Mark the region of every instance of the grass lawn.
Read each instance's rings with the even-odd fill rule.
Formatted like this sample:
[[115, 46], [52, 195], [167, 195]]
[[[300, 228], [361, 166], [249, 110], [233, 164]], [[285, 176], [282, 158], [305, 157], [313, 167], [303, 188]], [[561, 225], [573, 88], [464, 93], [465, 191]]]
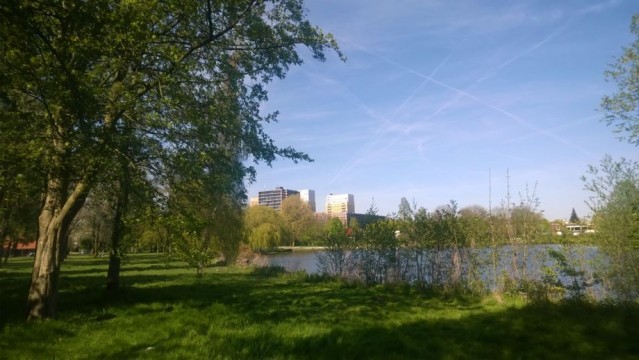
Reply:
[[12, 259], [0, 269], [0, 359], [239, 359], [248, 358], [391, 359], [422, 358], [443, 359], [466, 358], [470, 359], [639, 358], [639, 308], [573, 304], [531, 306], [515, 300], [507, 300], [435, 297], [403, 287], [396, 288], [348, 286], [330, 281], [315, 281], [302, 274], [280, 274], [232, 267], [208, 269], [203, 278], [196, 278], [193, 270], [178, 262], [165, 262], [162, 257], [154, 255], [131, 255], [123, 265], [123, 292], [115, 299], [105, 299], [104, 294], [107, 260], [72, 254], [63, 266], [57, 320], [26, 324], [23, 319], [32, 258]]

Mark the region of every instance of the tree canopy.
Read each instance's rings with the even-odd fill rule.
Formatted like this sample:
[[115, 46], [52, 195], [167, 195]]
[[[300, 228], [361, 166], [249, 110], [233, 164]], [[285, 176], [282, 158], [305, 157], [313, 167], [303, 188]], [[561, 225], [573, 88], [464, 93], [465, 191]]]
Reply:
[[573, 208], [571, 212], [570, 218], [569, 219], [569, 223], [576, 224], [580, 223], [580, 220], [574, 208]]
[[597, 244], [609, 257], [609, 266], [606, 270], [609, 279], [620, 295], [625, 296], [629, 299], [635, 299], [639, 293], [639, 257], [636, 250], [639, 245], [639, 162], [625, 159], [614, 160], [608, 155], [603, 158], [598, 166], [590, 166], [587, 175], [582, 177], [585, 189], [592, 193], [588, 204], [594, 213], [595, 237]]
[[617, 91], [611, 95], [603, 96], [601, 104], [601, 108], [605, 116], [605, 120], [608, 125], [613, 125], [620, 138], [627, 141], [635, 146], [639, 145], [639, 14], [635, 14], [632, 18], [630, 29], [631, 33], [635, 35], [636, 39], [628, 46], [624, 48], [622, 53], [605, 73], [606, 79], [617, 84]]
[[[0, 51], [0, 97], [4, 113], [11, 112], [14, 116], [2, 116], [2, 123], [20, 120], [32, 129], [27, 145], [41, 152], [47, 180], [43, 189], [44, 199], [39, 218], [39, 237], [29, 298], [29, 318], [53, 317], [63, 245], [71, 221], [100, 177], [123, 161], [142, 168], [140, 175], [163, 186], [166, 194], [170, 181], [163, 174], [175, 174], [174, 168], [182, 169], [178, 177], [214, 183], [219, 173], [232, 173], [232, 181], [222, 182], [217, 190], [235, 188], [229, 196], [236, 202], [243, 202], [245, 196], [241, 179], [254, 177], [254, 169], [242, 159], [271, 163], [278, 155], [297, 161], [310, 159], [307, 155], [289, 147], [280, 147], [263, 131], [263, 123], [276, 120], [277, 114], [261, 114], [260, 104], [268, 99], [264, 85], [275, 78], [283, 78], [290, 67], [304, 62], [299, 45], [305, 46], [313, 58], [323, 61], [327, 50], [339, 51], [334, 38], [308, 22], [302, 0], [250, 0], [228, 1], [171, 0], [162, 2], [101, 0], [84, 2], [7, 0], [0, 5]], [[192, 165], [193, 173], [186, 171], [185, 162]], [[21, 140], [10, 140], [11, 147]]]
[[291, 238], [286, 222], [281, 213], [274, 209], [264, 206], [255, 206], [249, 208], [245, 213], [245, 222], [249, 247], [254, 250], [266, 250], [274, 248], [281, 245], [288, 244]]
[[299, 195], [295, 195], [284, 199], [281, 205], [281, 213], [287, 224], [291, 234], [291, 246], [303, 240], [309, 240], [313, 235], [316, 222], [315, 216], [309, 205], [306, 202], [302, 201]]

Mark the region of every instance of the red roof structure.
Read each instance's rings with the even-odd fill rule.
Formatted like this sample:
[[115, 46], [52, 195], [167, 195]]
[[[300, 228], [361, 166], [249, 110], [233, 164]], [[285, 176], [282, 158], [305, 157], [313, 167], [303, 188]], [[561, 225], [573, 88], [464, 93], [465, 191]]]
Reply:
[[26, 255], [32, 252], [35, 253], [36, 249], [37, 242], [36, 241], [26, 242], [28, 243], [22, 242], [18, 242], [15, 248], [15, 250], [13, 250], [13, 245], [12, 248], [8, 248], [11, 244], [12, 243], [6, 241], [3, 245], [4, 249], [5, 252], [9, 251], [12, 252], [13, 257], [14, 256], [19, 255]]

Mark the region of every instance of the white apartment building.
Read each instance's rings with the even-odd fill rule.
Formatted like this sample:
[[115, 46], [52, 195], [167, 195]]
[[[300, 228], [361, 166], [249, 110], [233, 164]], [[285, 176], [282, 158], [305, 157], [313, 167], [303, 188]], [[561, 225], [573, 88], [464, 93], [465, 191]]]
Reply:
[[325, 210], [328, 217], [337, 217], [346, 219], [346, 213], [355, 213], [354, 199], [354, 195], [350, 194], [331, 194], [326, 196], [326, 205]]
[[300, 198], [300, 199], [308, 204], [310, 208], [313, 212], [316, 212], [315, 190], [305, 189], [303, 190], [299, 190]]

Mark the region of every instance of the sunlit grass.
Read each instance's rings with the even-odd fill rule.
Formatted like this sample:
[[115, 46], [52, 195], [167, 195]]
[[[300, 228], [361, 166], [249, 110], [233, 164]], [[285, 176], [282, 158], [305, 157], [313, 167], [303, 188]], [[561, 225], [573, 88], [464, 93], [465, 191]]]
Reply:
[[193, 270], [178, 262], [167, 262], [159, 255], [132, 255], [124, 264], [122, 276], [123, 291], [115, 298], [105, 299], [104, 288], [107, 260], [73, 255], [64, 264], [57, 320], [26, 324], [22, 319], [31, 259], [11, 259], [9, 266], [0, 269], [0, 319], [2, 325], [0, 358], [13, 359], [114, 359], [257, 358], [528, 358], [639, 358], [638, 329], [639, 312], [636, 308], [581, 304], [530, 306], [513, 299], [441, 297], [404, 287], [365, 287], [307, 278], [303, 273], [283, 274], [276, 271], [255, 271], [239, 268], [214, 268], [208, 270], [203, 278], [197, 278]]

